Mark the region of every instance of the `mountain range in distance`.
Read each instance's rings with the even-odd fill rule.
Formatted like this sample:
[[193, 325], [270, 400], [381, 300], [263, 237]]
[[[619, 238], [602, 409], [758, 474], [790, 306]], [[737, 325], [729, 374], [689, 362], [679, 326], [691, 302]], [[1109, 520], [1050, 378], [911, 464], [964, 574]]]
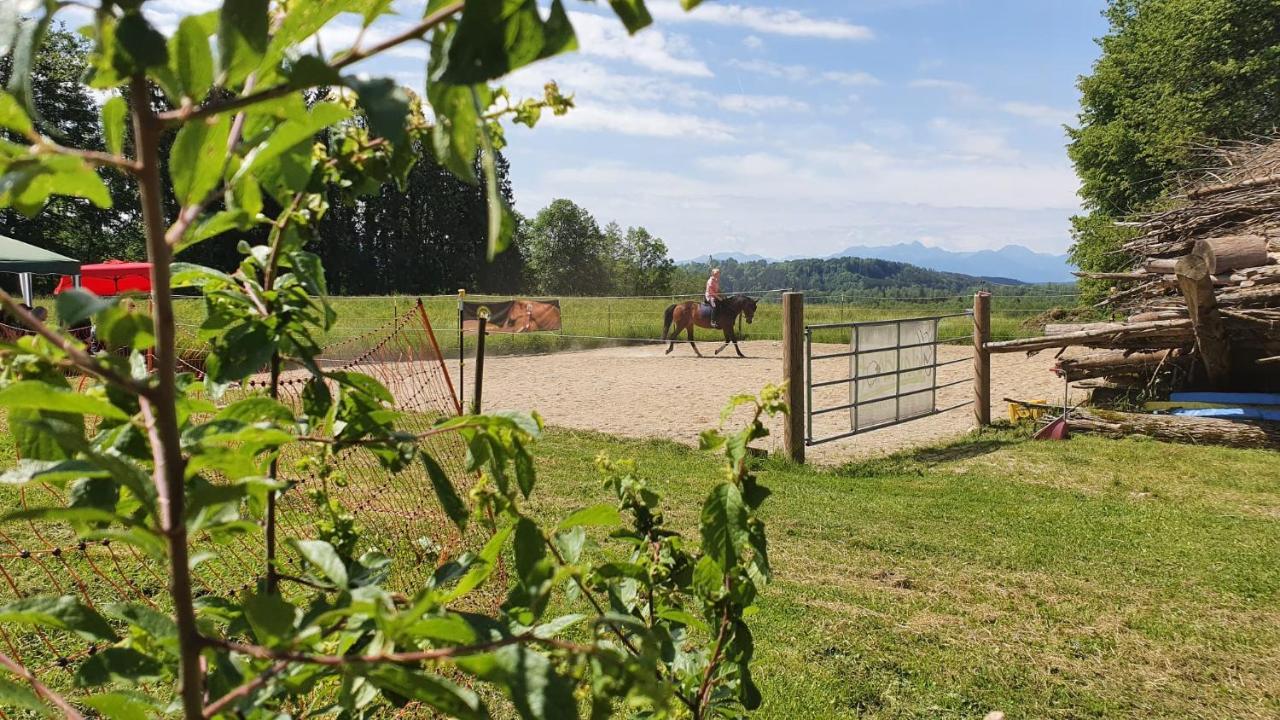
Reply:
[[[827, 257], [857, 257], [902, 262], [933, 270], [957, 273], [979, 277], [993, 277], [1010, 278], [1027, 283], [1070, 282], [1075, 281], [1067, 256], [1035, 252], [1023, 246], [1010, 244], [996, 250], [960, 252], [927, 246], [919, 242], [880, 246], [853, 246]], [[739, 262], [803, 260], [805, 256], [790, 256], [782, 258], [768, 258], [760, 255], [728, 252], [710, 254], [714, 260], [732, 259]], [[706, 255], [679, 263], [706, 262]]]

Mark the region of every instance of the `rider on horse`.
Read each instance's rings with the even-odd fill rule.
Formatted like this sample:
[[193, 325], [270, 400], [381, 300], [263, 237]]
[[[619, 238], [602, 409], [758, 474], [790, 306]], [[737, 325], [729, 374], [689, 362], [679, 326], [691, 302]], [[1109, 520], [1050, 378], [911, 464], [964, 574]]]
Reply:
[[713, 268], [706, 284], [705, 295], [705, 301], [710, 307], [710, 325], [714, 328], [719, 328], [716, 317], [716, 303], [720, 296], [720, 268]]

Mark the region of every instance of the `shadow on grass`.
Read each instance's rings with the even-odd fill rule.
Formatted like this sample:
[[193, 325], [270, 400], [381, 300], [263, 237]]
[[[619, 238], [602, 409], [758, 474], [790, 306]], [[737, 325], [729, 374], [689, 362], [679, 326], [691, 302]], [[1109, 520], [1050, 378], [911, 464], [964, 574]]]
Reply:
[[886, 456], [856, 461], [840, 466], [832, 471], [833, 475], [851, 477], [872, 477], [892, 475], [922, 475], [939, 465], [965, 460], [989, 454], [1013, 445], [1028, 441], [1028, 429], [1006, 423], [940, 444], [903, 450]]

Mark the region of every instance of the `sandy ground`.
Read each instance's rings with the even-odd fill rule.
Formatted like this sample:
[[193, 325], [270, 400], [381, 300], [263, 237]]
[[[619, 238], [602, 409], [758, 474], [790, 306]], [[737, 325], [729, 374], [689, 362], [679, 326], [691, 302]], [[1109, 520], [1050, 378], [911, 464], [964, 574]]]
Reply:
[[[767, 383], [781, 381], [781, 344], [774, 341], [742, 342], [745, 359], [733, 356], [730, 348], [717, 357], [710, 354], [718, 344], [699, 343], [705, 357], [696, 358], [686, 343], [667, 357], [663, 345], [648, 345], [531, 356], [490, 357], [486, 359], [483, 410], [537, 409], [551, 425], [643, 438], [667, 438], [694, 445], [701, 430], [718, 425], [721, 407], [734, 394], [756, 392]], [[965, 433], [974, 427], [972, 406], [808, 448], [809, 459], [822, 463], [832, 463], [909, 448]], [[1029, 358], [1021, 355], [994, 355], [992, 373], [993, 418], [1007, 417], [1008, 409], [1002, 398], [1043, 399], [1061, 403], [1063, 382], [1050, 372], [1052, 353]], [[848, 412], [832, 412], [815, 419], [814, 435], [821, 438], [850, 430]], [[964, 383], [938, 391], [937, 408], [946, 408], [972, 399], [972, 384]], [[848, 386], [818, 388], [814, 398], [815, 407], [832, 407], [850, 402]], [[815, 381], [848, 377], [848, 359], [815, 361]], [[938, 369], [939, 385], [972, 376], [971, 363], [963, 362]], [[939, 346], [938, 363], [972, 357], [971, 347]], [[757, 444], [773, 452], [781, 452], [781, 421], [774, 420], [771, 436]], [[815, 354], [846, 351], [841, 345], [815, 346]], [[468, 361], [465, 398], [471, 396], [473, 365]]]

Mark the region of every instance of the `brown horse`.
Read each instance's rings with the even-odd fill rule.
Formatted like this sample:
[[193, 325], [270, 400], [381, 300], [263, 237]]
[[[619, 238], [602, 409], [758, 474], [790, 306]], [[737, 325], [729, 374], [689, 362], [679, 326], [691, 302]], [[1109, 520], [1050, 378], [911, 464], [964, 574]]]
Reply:
[[[670, 354], [680, 333], [687, 330], [688, 341], [698, 356], [703, 357], [694, 342], [694, 326], [712, 329], [710, 308], [703, 302], [689, 301], [669, 306], [665, 312], [662, 340], [670, 342], [665, 354]], [[738, 345], [738, 339], [734, 332], [734, 325], [739, 315], [744, 316], [748, 324], [752, 323], [757, 304], [756, 300], [743, 295], [734, 295], [720, 299], [713, 310], [717, 328], [723, 331], [725, 343], [715, 351], [717, 355], [731, 343], [739, 357], [745, 357]]]

